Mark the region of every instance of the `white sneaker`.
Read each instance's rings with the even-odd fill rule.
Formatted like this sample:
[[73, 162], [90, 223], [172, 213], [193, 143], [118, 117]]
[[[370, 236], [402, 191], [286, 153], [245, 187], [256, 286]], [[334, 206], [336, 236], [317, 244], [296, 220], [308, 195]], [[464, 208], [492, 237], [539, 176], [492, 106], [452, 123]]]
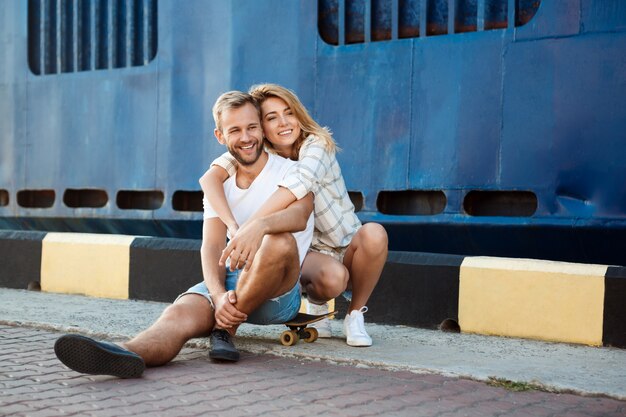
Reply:
[[[323, 338], [329, 338], [332, 336], [331, 331], [331, 324], [329, 318], [323, 319], [308, 326], [313, 327], [317, 329], [318, 333], [318, 337]], [[329, 313], [329, 307], [328, 302], [320, 305], [312, 303], [308, 300], [307, 305], [306, 313], [314, 315], [321, 315]]]
[[358, 310], [354, 310], [345, 317], [343, 325], [343, 331], [347, 338], [347, 344], [351, 346], [365, 347], [372, 345], [372, 340], [365, 330], [363, 313], [367, 312], [368, 308], [365, 306]]

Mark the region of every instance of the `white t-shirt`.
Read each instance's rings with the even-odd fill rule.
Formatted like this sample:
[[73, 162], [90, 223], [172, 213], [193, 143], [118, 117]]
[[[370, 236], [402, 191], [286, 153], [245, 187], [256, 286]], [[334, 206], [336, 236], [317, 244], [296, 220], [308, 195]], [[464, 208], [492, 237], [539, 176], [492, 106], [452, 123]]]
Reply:
[[[236, 176], [229, 177], [224, 183], [224, 189], [227, 201], [237, 223], [241, 225], [259, 209], [263, 204], [276, 190], [279, 184], [292, 170], [296, 162], [273, 154], [268, 154], [268, 161], [263, 169], [247, 189], [241, 189], [236, 184]], [[306, 230], [293, 234], [297, 244], [301, 265], [312, 241], [314, 225], [313, 215], [312, 213], [307, 222]], [[204, 198], [204, 219], [218, 217], [206, 198]]]

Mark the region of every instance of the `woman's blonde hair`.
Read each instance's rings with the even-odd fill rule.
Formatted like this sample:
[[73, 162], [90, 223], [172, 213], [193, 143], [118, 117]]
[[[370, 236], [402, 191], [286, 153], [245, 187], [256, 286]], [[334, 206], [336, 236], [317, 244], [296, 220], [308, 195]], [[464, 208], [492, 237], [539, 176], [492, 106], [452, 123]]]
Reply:
[[[277, 84], [266, 83], [264, 84], [253, 85], [248, 92], [261, 104], [267, 99], [273, 97], [281, 99], [286, 103], [293, 112], [297, 119], [301, 130], [301, 134], [295, 145], [295, 154], [298, 155], [301, 147], [305, 139], [311, 135], [315, 136], [322, 140], [328, 153], [336, 153], [339, 149], [335, 142], [329, 129], [325, 127], [321, 127], [310, 115], [297, 96], [294, 92]], [[272, 144], [268, 142], [269, 146]]]

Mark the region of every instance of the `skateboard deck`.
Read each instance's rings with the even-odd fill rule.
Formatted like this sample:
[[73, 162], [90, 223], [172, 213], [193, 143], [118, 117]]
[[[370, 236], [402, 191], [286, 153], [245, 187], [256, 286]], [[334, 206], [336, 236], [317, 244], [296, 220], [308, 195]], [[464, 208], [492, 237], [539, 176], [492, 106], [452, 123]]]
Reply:
[[302, 313], [298, 313], [293, 319], [288, 322], [284, 323], [290, 330], [286, 330], [281, 334], [280, 339], [281, 343], [285, 346], [291, 346], [296, 344], [301, 339], [308, 343], [314, 342], [318, 337], [317, 329], [311, 327], [307, 327], [308, 325], [332, 316], [338, 312], [336, 311], [321, 315], [313, 315]]

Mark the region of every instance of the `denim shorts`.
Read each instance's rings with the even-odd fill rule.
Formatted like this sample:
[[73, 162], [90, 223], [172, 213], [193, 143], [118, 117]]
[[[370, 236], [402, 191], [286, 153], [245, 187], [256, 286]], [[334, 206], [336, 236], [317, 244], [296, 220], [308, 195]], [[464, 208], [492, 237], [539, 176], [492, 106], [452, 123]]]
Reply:
[[[301, 301], [301, 293], [300, 278], [293, 288], [287, 292], [277, 297], [268, 300], [247, 316], [246, 322], [254, 324], [266, 325], [271, 324], [282, 324], [292, 319], [299, 312]], [[178, 296], [176, 300], [185, 295], [190, 294], [197, 294], [203, 296], [208, 299], [212, 306], [215, 307], [209, 291], [204, 282], [200, 282], [192, 287], [182, 294]], [[227, 268], [226, 273], [225, 286], [227, 291], [236, 289], [236, 285], [242, 270], [231, 271]]]

